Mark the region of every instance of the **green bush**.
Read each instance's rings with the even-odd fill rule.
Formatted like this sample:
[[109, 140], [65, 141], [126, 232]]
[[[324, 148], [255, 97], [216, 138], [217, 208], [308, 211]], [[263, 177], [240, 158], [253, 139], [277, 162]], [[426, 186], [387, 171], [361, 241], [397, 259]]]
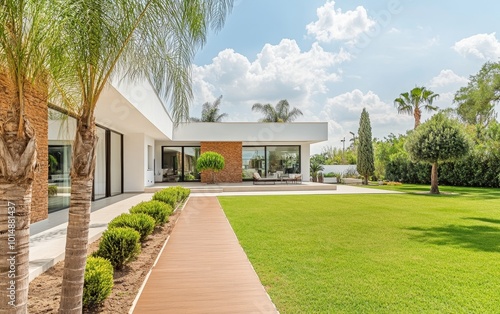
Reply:
[[176, 186], [174, 187], [169, 187], [157, 192], [153, 195], [153, 200], [157, 200], [169, 204], [172, 208], [176, 207], [178, 203], [183, 201], [189, 196], [190, 192], [190, 190], [186, 188], [184, 188], [180, 186]]
[[136, 257], [140, 252], [140, 242], [139, 244], [140, 233], [131, 228], [118, 227], [109, 229], [104, 232], [98, 249], [95, 253], [94, 256], [102, 257], [110, 261], [112, 265], [115, 269], [120, 269], [127, 263]]
[[83, 306], [90, 307], [98, 305], [104, 301], [110, 294], [113, 286], [113, 266], [109, 260], [99, 257], [88, 257], [86, 264], [84, 277], [83, 300]]
[[134, 214], [139, 213], [143, 213], [153, 217], [157, 226], [162, 225], [168, 221], [168, 218], [173, 211], [172, 206], [164, 202], [157, 200], [150, 200], [152, 201], [142, 202], [134, 206], [130, 209], [130, 213]]
[[133, 229], [140, 233], [140, 242], [144, 241], [147, 237], [149, 235], [153, 232], [156, 222], [154, 218], [144, 213], [137, 213], [131, 214], [127, 213], [123, 213], [112, 220], [108, 225], [108, 229], [119, 227], [128, 227]]
[[49, 198], [51, 196], [57, 196], [58, 191], [58, 187], [55, 185], [49, 185], [48, 188], [48, 194]]

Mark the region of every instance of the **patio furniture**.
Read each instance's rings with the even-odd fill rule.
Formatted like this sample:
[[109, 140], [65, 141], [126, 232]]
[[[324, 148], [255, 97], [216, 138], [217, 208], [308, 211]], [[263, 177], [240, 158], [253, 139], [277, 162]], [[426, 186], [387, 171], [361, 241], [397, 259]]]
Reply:
[[286, 183], [286, 184], [290, 183], [295, 184], [301, 184], [302, 182], [302, 175], [300, 174], [291, 174], [287, 177], [282, 177], [282, 181]]
[[255, 185], [259, 183], [264, 184], [276, 184], [277, 181], [280, 181], [280, 179], [276, 178], [263, 178], [256, 172], [254, 172], [253, 177], [253, 184]]

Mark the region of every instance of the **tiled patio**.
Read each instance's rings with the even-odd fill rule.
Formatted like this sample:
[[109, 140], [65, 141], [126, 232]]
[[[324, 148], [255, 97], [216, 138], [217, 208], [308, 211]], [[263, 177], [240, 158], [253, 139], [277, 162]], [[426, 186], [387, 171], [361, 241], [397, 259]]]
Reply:
[[212, 197], [191, 197], [178, 220], [173, 232], [149, 277], [132, 313], [144, 314], [149, 313], [278, 313], [267, 294], [240, 245], [216, 198]]

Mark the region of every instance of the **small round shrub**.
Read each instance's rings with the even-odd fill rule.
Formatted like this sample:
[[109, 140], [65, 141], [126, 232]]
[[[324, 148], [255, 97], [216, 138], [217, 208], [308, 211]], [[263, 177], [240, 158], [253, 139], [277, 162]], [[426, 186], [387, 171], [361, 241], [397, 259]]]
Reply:
[[113, 285], [113, 266], [109, 260], [99, 257], [88, 257], [86, 264], [84, 277], [83, 300], [83, 306], [88, 307], [92, 307], [100, 304], [110, 295]]
[[150, 200], [152, 201], [142, 202], [134, 206], [130, 209], [130, 213], [134, 214], [137, 213], [143, 213], [153, 217], [157, 226], [162, 225], [168, 221], [168, 218], [172, 212], [172, 206], [161, 201], [155, 200]]
[[112, 219], [108, 225], [108, 229], [119, 227], [128, 227], [133, 229], [140, 233], [140, 241], [142, 242], [153, 232], [156, 222], [154, 218], [146, 214], [142, 213], [136, 213], [132, 214], [124, 213]]
[[155, 192], [152, 198], [154, 200], [163, 202], [169, 205], [173, 208], [175, 208], [177, 204], [177, 192], [171, 188], [167, 188], [157, 192]]
[[172, 208], [175, 208], [178, 203], [183, 201], [188, 197], [190, 193], [190, 189], [185, 188], [180, 186], [176, 186], [174, 187], [169, 187], [157, 192], [153, 195], [153, 200], [158, 200], [166, 203], [172, 206]]
[[94, 255], [109, 260], [115, 269], [120, 269], [127, 263], [136, 257], [140, 252], [140, 242], [139, 244], [140, 234], [136, 230], [129, 228], [119, 227], [108, 229], [104, 232], [98, 249]]

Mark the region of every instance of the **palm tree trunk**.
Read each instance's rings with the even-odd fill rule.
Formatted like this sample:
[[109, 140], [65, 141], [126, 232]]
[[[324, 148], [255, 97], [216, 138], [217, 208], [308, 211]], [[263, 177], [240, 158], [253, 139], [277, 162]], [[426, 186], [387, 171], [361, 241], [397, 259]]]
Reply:
[[438, 164], [439, 163], [435, 162], [432, 164], [431, 177], [431, 186], [430, 193], [433, 194], [440, 194], [438, 184]]
[[85, 122], [88, 119], [83, 118], [78, 121], [76, 136], [73, 149], [73, 157], [71, 173], [71, 193], [68, 226], [67, 231], [64, 267], [59, 313], [82, 313], [82, 302], [84, 275], [87, 254], [88, 238], [90, 219], [93, 178], [96, 157], [95, 153], [97, 144], [97, 138], [94, 121], [90, 119], [92, 122], [87, 125]]
[[421, 110], [420, 110], [417, 108], [415, 108], [414, 113], [414, 121], [415, 119], [414, 128], [415, 129], [420, 125], [421, 117]]
[[36, 145], [36, 136], [28, 121], [24, 118], [22, 137], [18, 137], [18, 123], [17, 114], [11, 111], [7, 113], [5, 122], [0, 123], [0, 254], [0, 313], [27, 313], [29, 278], [29, 230], [33, 180], [37, 154]]

